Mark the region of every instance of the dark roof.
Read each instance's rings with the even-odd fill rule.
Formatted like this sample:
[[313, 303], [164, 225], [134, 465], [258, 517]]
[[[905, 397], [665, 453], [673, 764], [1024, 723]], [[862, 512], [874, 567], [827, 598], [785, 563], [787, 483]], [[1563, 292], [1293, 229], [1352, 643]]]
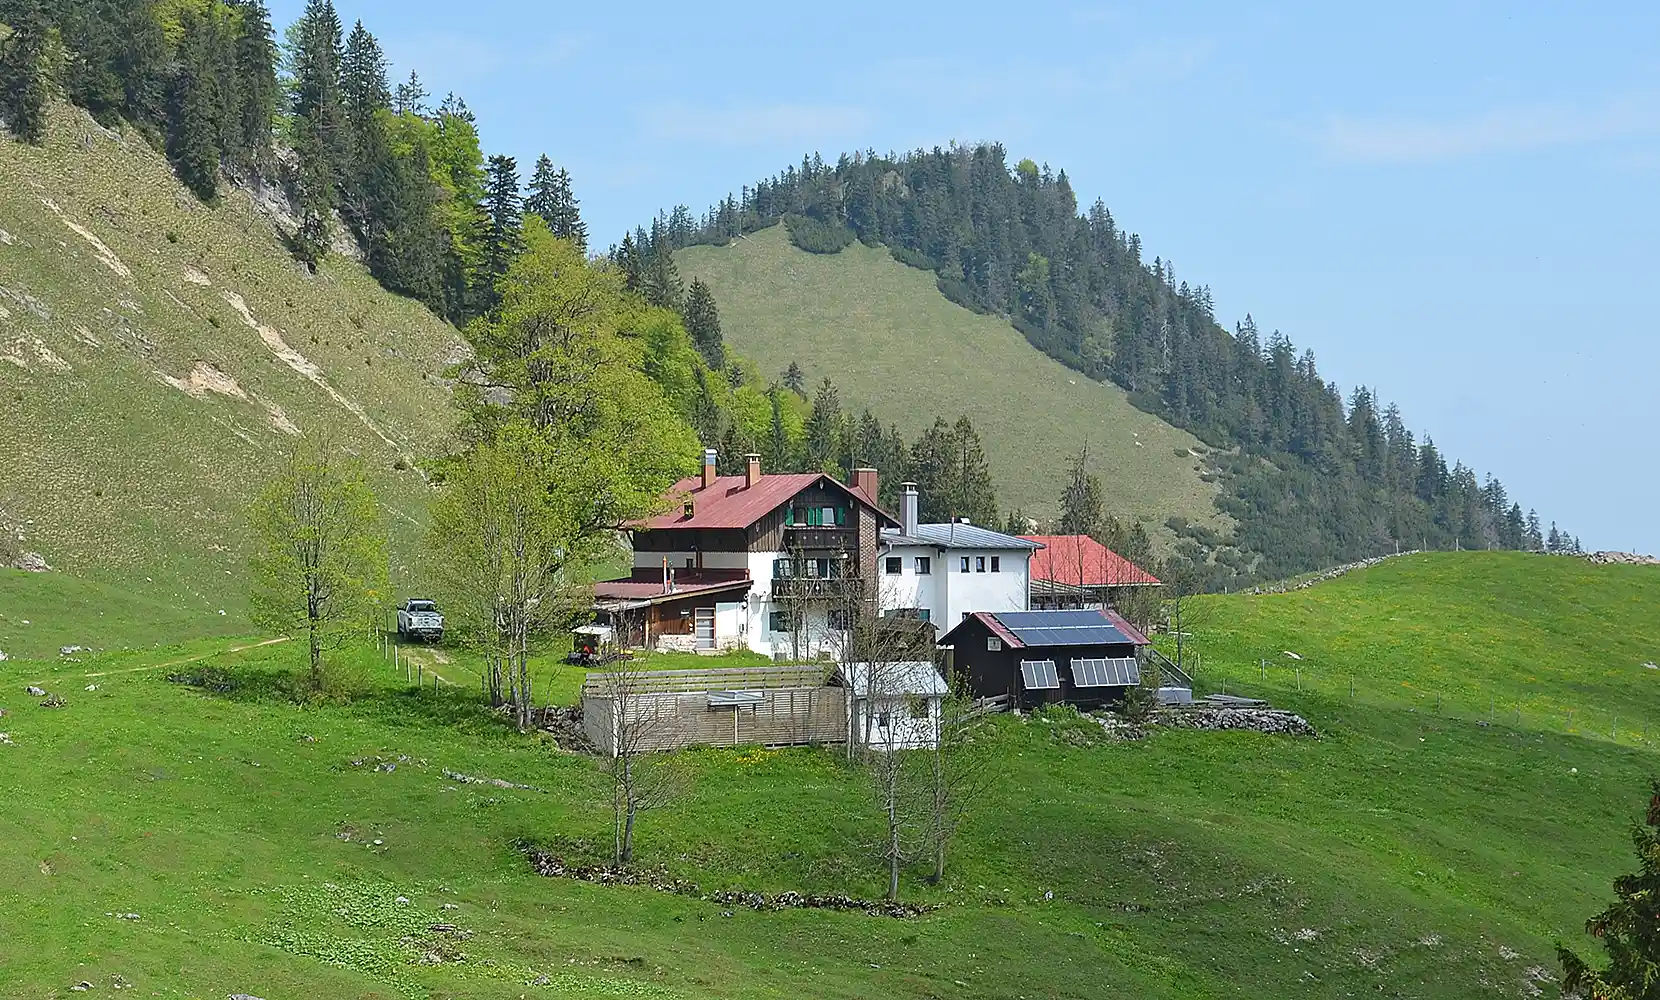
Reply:
[[916, 530], [908, 535], [893, 531], [883, 533], [883, 541], [898, 544], [924, 545], [947, 549], [958, 548], [985, 549], [1015, 549], [1034, 550], [1042, 548], [1041, 543], [966, 523], [917, 524]]
[[1122, 586], [1157, 585], [1161, 582], [1150, 573], [1114, 552], [1087, 535], [1062, 535], [1058, 536], [1024, 536], [1029, 540], [1041, 544], [1043, 551], [1032, 558], [1031, 575], [1034, 581], [1047, 581], [1074, 586]]
[[[1058, 610], [990, 613], [977, 612], [969, 616], [1001, 638], [1011, 648], [1023, 648], [1118, 644], [1144, 644], [1144, 637], [1132, 628], [1127, 631], [1121, 629], [1113, 618], [1097, 610]], [[950, 646], [957, 631], [969, 623], [965, 620], [939, 641]], [[1116, 621], [1127, 625], [1120, 617]]]
[[[705, 488], [699, 476], [678, 481], [666, 497], [667, 511], [639, 526], [648, 530], [699, 528], [746, 528], [788, 502], [801, 492], [821, 483], [839, 490], [878, 514], [886, 526], [898, 526], [898, 521], [880, 508], [876, 500], [861, 489], [842, 483], [826, 474], [764, 474], [753, 487], [746, 486], [746, 476], [717, 477], [712, 486]], [[684, 509], [689, 499], [693, 506], [693, 515], [687, 518]]]

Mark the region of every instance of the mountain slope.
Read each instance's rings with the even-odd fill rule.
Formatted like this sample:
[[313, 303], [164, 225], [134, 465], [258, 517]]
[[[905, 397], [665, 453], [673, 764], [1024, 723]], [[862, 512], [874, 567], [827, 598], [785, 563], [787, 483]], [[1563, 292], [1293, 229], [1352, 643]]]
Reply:
[[675, 257], [685, 279], [702, 278], [716, 293], [726, 342], [771, 375], [798, 361], [812, 383], [827, 375], [836, 382], [845, 407], [868, 408], [912, 437], [942, 415], [949, 421], [967, 413], [984, 439], [1002, 509], [1020, 508], [1039, 517], [1056, 513], [1068, 463], [1087, 444], [1093, 469], [1102, 477], [1110, 512], [1160, 525], [1173, 514], [1200, 522], [1216, 523], [1215, 488], [1201, 480], [1197, 439], [1132, 406], [1123, 391], [1080, 375], [1037, 351], [1009, 323], [956, 306], [939, 293], [932, 274], [896, 262], [886, 250], [855, 243], [833, 256], [811, 254], [796, 248], [780, 225], [721, 246], [691, 246]]
[[105, 130], [79, 111], [61, 106], [53, 110], [49, 137], [39, 148], [0, 138], [0, 394], [0, 414], [10, 453], [0, 465], [0, 519], [60, 571], [144, 589], [149, 597], [216, 613], [240, 602], [244, 507], [293, 433], [325, 431], [365, 461], [384, 504], [395, 545], [394, 576], [416, 528], [425, 482], [399, 458], [427, 451], [442, 440], [452, 420], [441, 372], [462, 347], [455, 331], [419, 305], [387, 294], [354, 263], [333, 257], [316, 277], [299, 269], [248, 195], [231, 191], [216, 208], [204, 206], [177, 183], [167, 163], [134, 133]]

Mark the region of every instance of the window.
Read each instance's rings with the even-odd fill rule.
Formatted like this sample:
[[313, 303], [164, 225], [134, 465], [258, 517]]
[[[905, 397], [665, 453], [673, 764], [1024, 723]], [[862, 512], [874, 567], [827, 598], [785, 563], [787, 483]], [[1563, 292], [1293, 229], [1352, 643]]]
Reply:
[[975, 573], [985, 573], [987, 568], [986, 560], [986, 556], [978, 556], [976, 558]]
[[970, 559], [967, 555], [960, 558], [960, 572], [967, 573], [970, 571]]
[[890, 713], [885, 711], [878, 714], [876, 723], [878, 728], [887, 730], [890, 726]]
[[996, 652], [1002, 650], [1002, 640], [998, 637], [988, 637], [986, 647], [988, 651]]
[[915, 562], [915, 571], [917, 575], [931, 575], [931, 557], [916, 557]]
[[927, 720], [931, 718], [930, 704], [928, 699], [918, 696], [913, 696], [907, 699], [910, 718], [914, 720]]
[[902, 572], [903, 561], [901, 557], [887, 557], [884, 561], [885, 573], [888, 575], [900, 575]]
[[1000, 556], [990, 556], [990, 572], [995, 573], [1000, 573]]
[[786, 558], [774, 559], [773, 566], [773, 576], [777, 579], [787, 579], [793, 576], [793, 569], [791, 560]]
[[821, 510], [821, 518], [824, 526], [833, 526], [843, 523], [843, 517], [838, 508], [826, 507]]
[[693, 570], [696, 566], [696, 561], [694, 557], [688, 557], [685, 562], [685, 568], [688, 570]]
[[845, 631], [850, 627], [850, 615], [846, 609], [830, 609], [828, 615], [829, 626], [832, 630]]
[[772, 611], [769, 616], [769, 631], [776, 633], [785, 633], [789, 631], [789, 622], [787, 612], [781, 611]]

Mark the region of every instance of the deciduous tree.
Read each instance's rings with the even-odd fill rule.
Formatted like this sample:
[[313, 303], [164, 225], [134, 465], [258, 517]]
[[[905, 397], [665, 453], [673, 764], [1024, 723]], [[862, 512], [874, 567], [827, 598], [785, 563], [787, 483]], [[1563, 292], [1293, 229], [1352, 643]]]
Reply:
[[377, 503], [360, 466], [343, 458], [326, 435], [309, 434], [295, 439], [277, 476], [266, 486], [250, 509], [249, 517], [255, 543], [251, 564], [251, 598], [256, 624], [284, 634], [302, 633], [307, 637], [310, 683], [315, 691], [323, 687], [324, 651], [339, 644], [387, 594], [386, 540]]

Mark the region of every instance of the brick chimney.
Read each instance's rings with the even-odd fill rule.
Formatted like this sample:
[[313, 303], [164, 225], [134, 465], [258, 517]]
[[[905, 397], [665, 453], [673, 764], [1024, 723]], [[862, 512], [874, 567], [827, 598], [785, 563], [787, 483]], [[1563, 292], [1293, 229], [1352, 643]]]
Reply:
[[878, 498], [878, 472], [875, 468], [861, 467], [853, 470], [853, 485], [857, 488], [862, 489], [873, 502]]
[[713, 448], [704, 450], [702, 477], [702, 489], [708, 489], [714, 486], [716, 477], [717, 461], [717, 452]]
[[745, 489], [754, 488], [762, 477], [761, 466], [761, 456], [755, 452], [745, 455], [746, 464], [745, 483]]
[[919, 497], [916, 482], [904, 482], [902, 486], [900, 522], [902, 534], [909, 536], [914, 536], [918, 526]]

